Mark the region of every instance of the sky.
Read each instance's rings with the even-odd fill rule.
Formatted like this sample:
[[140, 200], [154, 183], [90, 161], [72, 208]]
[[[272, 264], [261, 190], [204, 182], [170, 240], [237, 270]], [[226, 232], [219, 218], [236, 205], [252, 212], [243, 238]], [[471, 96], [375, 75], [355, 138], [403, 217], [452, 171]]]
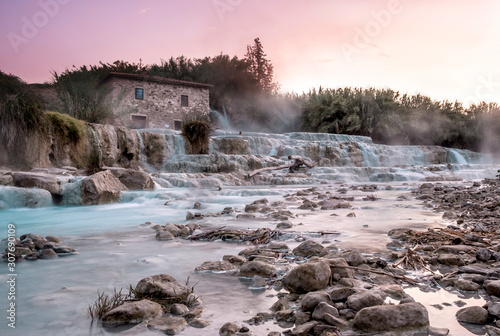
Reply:
[[483, 101], [500, 101], [500, 1], [492, 0], [199, 0], [0, 0], [0, 70], [17, 76], [29, 83], [40, 83], [52, 80], [52, 71], [61, 72], [68, 68], [122, 60], [134, 63], [152, 64], [171, 57], [201, 58], [222, 53], [243, 58], [248, 45], [258, 36], [268, 57], [274, 66], [275, 81], [280, 84], [282, 92], [306, 92], [313, 88], [363, 87], [388, 88], [404, 93], [426, 95], [438, 100], [460, 101], [466, 105]]

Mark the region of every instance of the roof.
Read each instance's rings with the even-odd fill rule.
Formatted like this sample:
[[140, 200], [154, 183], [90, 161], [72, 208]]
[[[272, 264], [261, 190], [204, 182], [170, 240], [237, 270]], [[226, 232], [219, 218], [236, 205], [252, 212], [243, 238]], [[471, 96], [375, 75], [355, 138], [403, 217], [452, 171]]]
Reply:
[[133, 80], [152, 82], [167, 84], [184, 86], [209, 89], [213, 87], [213, 84], [208, 84], [196, 82], [180, 80], [159, 76], [146, 75], [142, 74], [123, 73], [115, 72], [110, 72], [102, 82], [106, 81], [112, 77]]

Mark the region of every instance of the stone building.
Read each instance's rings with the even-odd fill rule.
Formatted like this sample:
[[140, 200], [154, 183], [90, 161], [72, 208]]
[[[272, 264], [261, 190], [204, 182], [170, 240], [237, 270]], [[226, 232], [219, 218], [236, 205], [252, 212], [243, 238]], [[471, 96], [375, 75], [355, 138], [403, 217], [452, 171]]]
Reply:
[[185, 116], [190, 114], [197, 115], [209, 113], [209, 90], [213, 85], [194, 82], [178, 80], [157, 76], [111, 72], [104, 80], [102, 84], [111, 87], [111, 100], [114, 117], [113, 124], [137, 129], [142, 128], [156, 128], [180, 130]]

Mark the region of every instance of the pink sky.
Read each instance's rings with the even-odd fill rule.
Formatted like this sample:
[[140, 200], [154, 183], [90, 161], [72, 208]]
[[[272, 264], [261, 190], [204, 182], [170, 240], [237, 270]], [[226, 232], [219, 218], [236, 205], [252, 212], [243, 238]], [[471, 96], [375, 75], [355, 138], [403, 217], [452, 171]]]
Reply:
[[145, 64], [158, 63], [163, 59], [184, 55], [190, 58], [199, 58], [223, 53], [243, 57], [248, 44], [252, 44], [254, 38], [259, 37], [269, 58], [274, 65], [276, 79], [284, 91], [302, 92], [314, 87], [367, 87], [388, 88], [412, 94], [420, 92], [436, 99], [460, 100], [466, 104], [483, 100], [500, 102], [500, 21], [497, 17], [500, 12], [500, 2], [492, 0], [322, 0], [310, 1], [288, 0], [85, 0], [17, 0], [13, 1], [0, 1], [0, 70], [16, 75], [28, 82], [51, 81], [51, 71], [62, 72], [65, 68], [122, 60], [138, 63], [140, 58]]

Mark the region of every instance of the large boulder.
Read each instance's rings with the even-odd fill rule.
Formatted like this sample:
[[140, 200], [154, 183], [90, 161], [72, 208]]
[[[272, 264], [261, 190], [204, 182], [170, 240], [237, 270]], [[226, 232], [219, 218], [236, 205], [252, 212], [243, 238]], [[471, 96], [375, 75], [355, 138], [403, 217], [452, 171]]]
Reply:
[[368, 307], [360, 310], [356, 315], [354, 319], [354, 326], [358, 329], [369, 332], [392, 331], [403, 329], [416, 329], [429, 326], [429, 319], [427, 310], [421, 303], [406, 303], [406, 304], [394, 305], [383, 305]]
[[488, 317], [488, 310], [485, 309], [479, 306], [473, 306], [467, 307], [461, 309], [456, 312], [457, 321], [462, 322], [483, 325], [487, 323]]
[[154, 183], [151, 177], [148, 173], [131, 169], [112, 169], [111, 171], [115, 177], [117, 177], [128, 189], [133, 190], [150, 190], [154, 189]]
[[121, 183], [109, 170], [107, 170], [87, 177], [82, 180], [82, 203], [88, 205], [92, 205], [112, 203], [119, 201], [120, 197], [120, 192], [123, 191], [128, 190], [126, 186]]
[[161, 305], [149, 300], [142, 300], [140, 301], [127, 302], [107, 312], [102, 318], [103, 325], [108, 326], [115, 326], [127, 324], [138, 324], [145, 320], [153, 319], [159, 317], [164, 313]]
[[60, 194], [60, 185], [58, 184], [57, 177], [53, 175], [43, 173], [21, 172], [12, 172], [13, 183], [15, 187], [30, 188], [35, 188], [44, 189], [48, 191], [52, 194]]
[[320, 290], [326, 288], [329, 283], [331, 275], [330, 267], [328, 263], [321, 261], [319, 262], [309, 262], [298, 266], [291, 270], [283, 279], [283, 283], [290, 292], [297, 293], [305, 293]]
[[136, 286], [135, 291], [146, 297], [149, 297], [161, 299], [180, 299], [187, 298], [191, 292], [191, 289], [187, 286], [180, 283], [176, 279], [169, 275], [165, 274], [158, 274], [153, 276], [147, 277], [140, 280]]

